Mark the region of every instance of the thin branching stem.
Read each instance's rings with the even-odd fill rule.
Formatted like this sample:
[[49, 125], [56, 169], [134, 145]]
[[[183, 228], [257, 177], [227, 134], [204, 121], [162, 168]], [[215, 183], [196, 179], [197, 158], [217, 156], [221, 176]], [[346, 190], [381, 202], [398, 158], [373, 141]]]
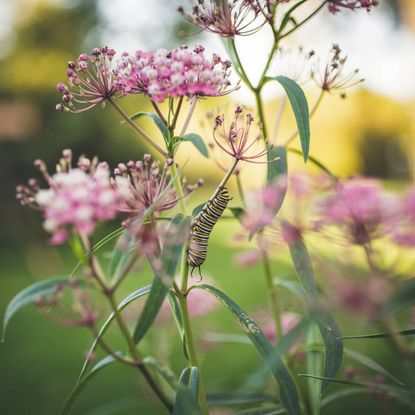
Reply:
[[108, 101], [123, 119], [133, 130], [149, 144], [162, 155], [166, 158], [169, 157], [168, 153], [162, 148], [143, 130], [134, 122], [129, 118], [127, 114], [123, 111], [113, 99], [109, 98]]

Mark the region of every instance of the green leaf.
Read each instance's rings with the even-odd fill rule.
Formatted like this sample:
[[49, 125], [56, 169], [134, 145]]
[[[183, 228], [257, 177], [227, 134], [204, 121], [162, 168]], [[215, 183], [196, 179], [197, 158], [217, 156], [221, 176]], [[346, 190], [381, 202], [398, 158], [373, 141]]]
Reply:
[[147, 366], [154, 368], [162, 377], [169, 385], [174, 391], [179, 387], [180, 387], [180, 385], [179, 381], [173, 371], [153, 357], [152, 356], [148, 356], [143, 359], [143, 363]]
[[342, 338], [343, 340], [356, 339], [374, 339], [389, 338], [396, 335], [401, 336], [410, 336], [415, 335], [415, 329], [407, 329], [403, 330], [394, 332], [387, 332], [371, 334], [358, 335], [348, 336], [343, 336]]
[[[277, 146], [278, 147], [273, 147], [268, 151], [267, 156], [268, 166], [267, 171], [267, 183], [269, 184], [273, 183], [277, 181], [287, 180], [288, 170], [287, 156], [285, 147]], [[285, 190], [283, 187], [284, 194], [283, 199], [284, 199], [287, 187], [285, 182]]]
[[301, 143], [301, 146], [303, 154], [304, 162], [307, 162], [310, 146], [310, 119], [308, 103], [305, 95], [301, 87], [293, 80], [284, 76], [277, 76], [275, 78], [283, 87], [288, 97], [292, 107], [296, 121]]
[[195, 207], [192, 212], [192, 217], [196, 217], [203, 209], [206, 204], [206, 202], [203, 203]]
[[[410, 391], [386, 384], [370, 382], [362, 382], [345, 380], [333, 378], [320, 377], [314, 376], [307, 374], [298, 374], [298, 376], [303, 377], [311, 377], [319, 379], [328, 382], [343, 385], [348, 385], [364, 387], [368, 394], [372, 395], [377, 392], [382, 395], [392, 396], [398, 399], [402, 402], [414, 409], [415, 409], [415, 393]], [[327, 403], [327, 399], [324, 403], [326, 405]]]
[[[70, 286], [73, 281], [67, 277], [62, 278], [56, 278], [40, 281], [22, 290], [11, 300], [6, 309], [3, 320], [2, 337], [1, 341], [4, 342], [5, 338], [6, 330], [13, 316], [23, 307], [33, 303], [38, 300], [47, 295], [54, 293], [57, 287], [62, 286]], [[76, 280], [77, 285], [87, 285], [82, 281]]]
[[[325, 346], [324, 377], [334, 377], [338, 372], [342, 364], [343, 346], [340, 330], [332, 317], [326, 312], [320, 311], [317, 313], [313, 311], [313, 316], [319, 328]], [[305, 294], [307, 302], [311, 310], [315, 310], [317, 305], [317, 291], [313, 268], [309, 254], [304, 242], [301, 237], [297, 237], [289, 246], [291, 256], [296, 272]], [[287, 222], [283, 222], [284, 229], [290, 233], [296, 232], [294, 228]], [[327, 387], [329, 382], [323, 381], [322, 386], [322, 393]]]
[[345, 348], [344, 350], [345, 354], [354, 360], [367, 367], [377, 372], [386, 378], [401, 386], [405, 385], [379, 364], [367, 356], [352, 350]]
[[181, 142], [191, 142], [199, 151], [203, 156], [207, 158], [209, 157], [209, 153], [207, 148], [202, 138], [197, 134], [193, 133], [189, 133], [182, 136], [174, 137], [173, 140], [178, 143]]
[[155, 275], [149, 295], [135, 329], [133, 337], [136, 344], [143, 338], [155, 319], [168, 293], [176, 272], [177, 266], [181, 258], [183, 247], [190, 223], [190, 218], [185, 218], [180, 214], [171, 220], [170, 229], [171, 236], [165, 245], [160, 255], [162, 272], [160, 275]]
[[169, 136], [170, 134], [168, 128], [157, 114], [149, 112], [144, 112], [140, 111], [130, 116], [130, 119], [133, 120], [138, 119], [142, 117], [148, 117], [152, 119], [162, 135], [167, 146], [169, 142]]
[[183, 353], [186, 359], [189, 360], [188, 352], [186, 347], [185, 334], [183, 320], [180, 308], [178, 302], [177, 298], [171, 293], [169, 293], [167, 299], [168, 297], [169, 304], [180, 336], [182, 343]]
[[137, 244], [133, 236], [128, 232], [124, 232], [119, 238], [113, 251], [111, 255], [111, 261], [108, 270], [108, 274], [110, 278], [114, 278], [125, 266], [131, 253], [132, 248]]
[[[113, 363], [116, 362], [116, 358], [112, 356], [108, 356], [98, 362], [85, 377], [83, 377], [81, 381], [77, 383], [75, 387], [69, 396], [66, 400], [60, 413], [63, 415], [68, 414], [76, 400], [87, 384], [91, 379], [97, 375], [99, 371]], [[123, 356], [123, 353], [118, 352], [117, 355], [119, 356]]]
[[231, 212], [234, 217], [239, 220], [240, 220], [242, 216], [246, 214], [246, 212], [243, 208], [239, 207], [231, 207], [229, 208], [228, 208]]
[[278, 287], [284, 288], [289, 291], [296, 295], [302, 300], [304, 300], [305, 295], [303, 289], [298, 282], [292, 281], [287, 280], [279, 278], [277, 278], [273, 280], [273, 284]]
[[266, 408], [262, 407], [263, 408], [253, 408], [240, 411], [235, 414], [238, 415], [277, 415], [286, 413], [286, 409], [280, 405], [276, 405], [278, 406], [274, 406]]
[[[150, 292], [151, 287], [150, 285], [139, 289], [135, 291], [126, 297], [118, 306], [118, 311], [122, 311], [127, 305]], [[111, 313], [104, 323], [99, 331], [97, 336], [94, 340], [89, 350], [88, 355], [90, 356], [96, 349], [98, 345], [100, 337], [102, 338], [110, 326], [115, 317], [115, 313]], [[89, 359], [86, 359], [83, 365], [80, 373], [78, 377], [77, 384], [80, 383], [89, 366]]]
[[[309, 378], [307, 384], [308, 382], [308, 387], [311, 410], [312, 410], [312, 415], [319, 415], [320, 411], [321, 402], [321, 379]], [[307, 352], [306, 356], [307, 370], [311, 374], [317, 376], [321, 376], [322, 372], [322, 354], [318, 351], [312, 350]], [[309, 328], [306, 339], [306, 344], [310, 345], [321, 344], [321, 338], [314, 323]]]
[[301, 411], [297, 392], [295, 384], [280, 355], [274, 349], [272, 345], [268, 340], [258, 325], [247, 313], [225, 294], [216, 288], [205, 284], [194, 287], [198, 289], [203, 289], [209, 292], [218, 298], [232, 313], [235, 318], [241, 325], [259, 353], [269, 366], [272, 373], [279, 385], [281, 401], [289, 414], [294, 415], [299, 415]]
[[207, 402], [213, 406], [235, 406], [240, 405], [262, 403], [276, 403], [278, 402], [275, 396], [270, 395], [261, 393], [257, 393], [231, 392], [225, 392], [221, 393], [213, 393], [207, 395]]
[[190, 367], [184, 369], [180, 377], [179, 381], [182, 386], [177, 389], [174, 405], [173, 415], [201, 415], [202, 413], [198, 403], [199, 399], [199, 391], [200, 373], [198, 367]]

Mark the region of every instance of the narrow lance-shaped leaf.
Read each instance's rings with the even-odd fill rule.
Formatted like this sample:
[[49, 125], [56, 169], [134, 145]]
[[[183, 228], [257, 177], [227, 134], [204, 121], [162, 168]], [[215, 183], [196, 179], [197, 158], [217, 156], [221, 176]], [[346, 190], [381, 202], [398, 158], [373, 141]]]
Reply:
[[[72, 279], [65, 277], [63, 278], [57, 278], [40, 281], [27, 287], [21, 291], [11, 300], [6, 309], [3, 320], [2, 337], [2, 343], [5, 339], [6, 330], [12, 317], [23, 307], [34, 303], [43, 297], [55, 292], [56, 288], [60, 286], [70, 286], [75, 282]], [[83, 286], [87, 285], [82, 280], [76, 280], [76, 284]]]
[[191, 142], [203, 156], [207, 158], [209, 157], [209, 153], [207, 148], [202, 138], [197, 134], [193, 133], [189, 133], [182, 136], [176, 137], [173, 138], [176, 144], [180, 143], [181, 142]]
[[247, 313], [225, 294], [216, 288], [205, 284], [194, 287], [197, 289], [204, 289], [217, 297], [232, 313], [235, 318], [241, 325], [259, 353], [268, 364], [273, 375], [279, 384], [281, 401], [287, 412], [291, 415], [298, 415], [301, 413], [296, 386], [280, 355], [274, 349], [272, 345], [268, 340], [258, 325]]
[[402, 330], [394, 332], [388, 332], [369, 334], [356, 335], [348, 336], [343, 336], [342, 338], [343, 340], [358, 339], [378, 339], [389, 338], [397, 335], [398, 336], [411, 336], [415, 335], [415, 329], [404, 329], [406, 330]]
[[111, 261], [108, 270], [108, 275], [113, 279], [119, 271], [123, 269], [126, 264], [131, 253], [132, 248], [137, 244], [134, 238], [129, 232], [125, 232], [120, 236], [112, 253], [111, 257]]
[[[104, 323], [99, 331], [97, 336], [89, 349], [88, 356], [92, 355], [96, 349], [99, 343], [99, 339], [103, 337], [106, 332], [115, 318], [115, 314], [111, 313]], [[125, 298], [118, 306], [118, 311], [122, 311], [127, 305], [150, 292], [151, 286], [147, 286], [135, 291]], [[87, 358], [84, 362], [83, 366], [79, 375], [77, 383], [79, 383], [88, 369], [90, 362], [91, 361]]]
[[169, 139], [169, 131], [167, 127], [158, 115], [154, 113], [148, 112], [144, 112], [140, 111], [130, 116], [130, 119], [133, 120], [138, 119], [142, 117], [148, 117], [153, 120], [153, 121], [161, 133], [166, 144], [167, 145], [168, 145]]
[[179, 381], [181, 385], [177, 390], [174, 405], [173, 415], [201, 415], [202, 413], [199, 404], [199, 391], [200, 373], [198, 367], [190, 367], [184, 369], [180, 377]]
[[[78, 382], [65, 402], [61, 411], [61, 415], [66, 415], [71, 409], [77, 398], [86, 386], [89, 381], [98, 374], [99, 371], [113, 363], [117, 361], [115, 357], [111, 356], [108, 356], [98, 362], [91, 370], [88, 375], [83, 378], [81, 382]], [[121, 357], [123, 354], [119, 352], [116, 354]]]
[[168, 293], [174, 277], [176, 273], [177, 266], [180, 260], [183, 247], [187, 234], [190, 222], [190, 218], [184, 218], [179, 214], [172, 220], [169, 231], [171, 235], [168, 242], [164, 247], [161, 253], [161, 274], [154, 277], [150, 292], [134, 332], [134, 341], [137, 343], [142, 339], [155, 319]]
[[[285, 220], [282, 225], [284, 234], [291, 235], [291, 240], [289, 245], [291, 256], [297, 275], [302, 286], [309, 306], [311, 310], [316, 309], [317, 301], [317, 291], [313, 268], [309, 254], [304, 242], [296, 229]], [[332, 317], [326, 312], [320, 311], [318, 313], [313, 311], [313, 316], [318, 326], [325, 346], [324, 377], [334, 377], [338, 372], [342, 363], [343, 347], [340, 330]], [[327, 388], [328, 382], [323, 380], [322, 387], [322, 393]]]
[[301, 87], [293, 80], [284, 76], [278, 76], [273, 78], [280, 83], [284, 89], [289, 99], [295, 117], [300, 138], [304, 161], [307, 162], [310, 146], [310, 117], [307, 99]]
[[[392, 396], [396, 398], [410, 407], [414, 410], [415, 408], [415, 394], [411, 391], [400, 388], [386, 384], [372, 382], [368, 382], [352, 381], [340, 379], [314, 376], [307, 374], [300, 374], [297, 376], [304, 377], [311, 377], [319, 379], [324, 381], [341, 385], [345, 385], [358, 386], [365, 388], [368, 394], [372, 395], [377, 394], [381, 396]], [[323, 401], [325, 406], [327, 401]]]
[[[308, 387], [310, 400], [310, 404], [312, 411], [312, 415], [319, 415], [320, 411], [320, 407], [321, 395], [320, 391], [321, 389], [321, 380], [314, 378], [308, 378]], [[322, 376], [322, 352], [314, 350], [309, 350], [306, 355], [306, 360], [308, 373], [317, 376]], [[316, 345], [321, 343], [321, 339], [315, 324], [312, 324], [307, 333], [306, 342], [308, 346], [312, 345]]]

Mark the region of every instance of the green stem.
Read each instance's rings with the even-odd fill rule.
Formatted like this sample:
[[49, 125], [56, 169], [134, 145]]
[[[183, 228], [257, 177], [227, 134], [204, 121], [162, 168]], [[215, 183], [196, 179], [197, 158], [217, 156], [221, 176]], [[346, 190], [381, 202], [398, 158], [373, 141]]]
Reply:
[[131, 120], [128, 116], [118, 105], [113, 99], [109, 98], [108, 101], [118, 113], [131, 128], [150, 145], [166, 158], [169, 157], [168, 153], [157, 144], [150, 136], [135, 123]]
[[269, 139], [268, 138], [268, 133], [266, 123], [265, 116], [262, 99], [261, 97], [261, 93], [260, 89], [255, 91], [255, 96], [257, 107], [259, 117], [262, 127], [263, 135], [265, 140]]
[[262, 250], [262, 256], [264, 268], [268, 291], [269, 293], [272, 312], [276, 330], [276, 336], [279, 342], [282, 338], [283, 334], [282, 330], [281, 317], [281, 306], [277, 289], [273, 282], [272, 272], [269, 259], [266, 253]]
[[89, 261], [92, 272], [95, 278], [100, 286], [110, 305], [116, 321], [127, 344], [129, 351], [135, 362], [137, 362], [136, 366], [143, 375], [150, 387], [169, 412], [172, 412], [173, 407], [170, 401], [163, 391], [155, 381], [151, 374], [142, 362], [140, 355], [135, 346], [134, 341], [128, 329], [127, 325], [121, 315], [113, 294], [107, 284], [104, 274], [96, 256], [91, 252], [90, 248], [92, 244], [85, 237], [83, 240], [85, 248], [89, 253]]
[[192, 102], [190, 108], [183, 125], [180, 134], [180, 136], [183, 136], [186, 132], [189, 125], [191, 119], [193, 115], [197, 102], [197, 97], [193, 97], [192, 100]]
[[173, 179], [173, 184], [177, 197], [180, 211], [185, 215], [187, 214], [187, 209], [185, 201], [183, 189], [182, 187], [180, 174], [177, 169], [176, 163], [174, 161], [173, 164], [169, 166], [169, 170], [172, 181]]

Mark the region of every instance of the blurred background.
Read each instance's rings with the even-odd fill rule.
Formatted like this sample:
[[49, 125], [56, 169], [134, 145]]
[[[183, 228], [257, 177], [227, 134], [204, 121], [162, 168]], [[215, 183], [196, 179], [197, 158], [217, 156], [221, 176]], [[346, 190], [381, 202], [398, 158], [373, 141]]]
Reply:
[[[38, 215], [20, 206], [15, 199], [15, 187], [34, 175], [33, 160], [40, 157], [52, 168], [64, 148], [72, 148], [75, 154], [97, 155], [114, 166], [119, 162], [138, 158], [148, 150], [139, 143], [108, 107], [77, 115], [55, 112], [54, 107], [60, 98], [55, 89], [57, 82], [65, 79], [66, 63], [96, 46], [106, 44], [120, 52], [200, 43], [207, 44], [207, 50], [225, 54], [223, 47], [214, 35], [194, 34], [195, 30], [176, 13], [177, 6], [185, 1], [159, 0], [151, 2], [135, 0], [0, 0], [0, 264], [0, 316], [13, 295], [33, 281], [56, 275], [64, 275], [75, 265], [64, 250], [49, 247]], [[382, 4], [369, 15], [365, 12], [344, 12], [334, 17], [325, 11], [292, 40], [292, 44], [325, 52], [335, 42], [340, 44], [348, 55], [351, 68], [357, 67], [367, 80], [362, 87], [349, 92], [345, 101], [335, 94], [325, 99], [320, 110], [312, 122], [312, 154], [341, 176], [361, 174], [384, 179], [389, 185], [399, 187], [412, 182], [415, 174], [415, 6], [414, 0], [381, 0]], [[73, 385], [90, 341], [89, 333], [54, 326], [33, 313], [33, 309], [20, 313], [9, 331], [7, 342], [0, 346], [0, 413], [10, 415], [57, 414], [61, 403]], [[148, 413], [163, 413], [157, 404], [143, 404], [140, 380], [134, 374], [115, 367], [100, 375], [87, 389], [74, 410], [75, 414], [119, 414]], [[249, 269], [241, 282], [238, 278], [240, 271], [231, 269], [230, 249], [222, 243], [228, 239], [228, 229], [225, 225], [213, 238], [214, 261], [207, 261], [206, 273], [221, 278], [220, 286], [230, 292], [237, 283], [237, 300], [247, 308], [265, 301], [265, 287], [256, 278], [258, 268]], [[230, 390], [259, 364], [253, 351], [251, 359], [245, 357], [246, 349], [232, 351], [235, 361], [228, 365], [217, 364], [231, 349], [211, 352], [205, 366], [210, 391], [224, 386]], [[266, 44], [267, 38], [237, 40], [249, 73], [255, 79], [264, 49], [252, 48], [254, 44]], [[190, 127], [210, 141], [210, 127], [205, 115], [221, 106], [231, 106], [229, 100], [212, 99], [204, 101]], [[212, 162], [193, 158], [185, 167], [190, 180], [202, 175], [214, 184], [220, 173]], [[326, 413], [346, 414], [355, 409], [378, 413], [374, 402], [355, 401], [344, 411], [340, 407]], [[267, 114], [270, 118], [276, 110], [282, 91], [268, 90]], [[381, 343], [374, 353], [387, 366], [394, 368], [393, 356]], [[149, 105], [141, 97], [121, 102], [129, 113]], [[249, 107], [254, 102], [243, 88], [231, 97]], [[281, 127], [281, 135], [288, 135], [293, 128], [289, 107], [287, 120]], [[218, 312], [224, 327], [232, 326], [231, 318]], [[290, 163], [300, 170], [305, 167], [294, 155]], [[182, 151], [181, 162], [189, 161], [188, 152]], [[291, 272], [282, 264], [276, 264], [282, 272]], [[246, 182], [249, 187], [256, 179], [249, 178], [247, 173]], [[177, 370], [184, 363], [177, 357]], [[162, 328], [153, 335], [164, 336]], [[174, 341], [166, 335], [165, 342]]]

